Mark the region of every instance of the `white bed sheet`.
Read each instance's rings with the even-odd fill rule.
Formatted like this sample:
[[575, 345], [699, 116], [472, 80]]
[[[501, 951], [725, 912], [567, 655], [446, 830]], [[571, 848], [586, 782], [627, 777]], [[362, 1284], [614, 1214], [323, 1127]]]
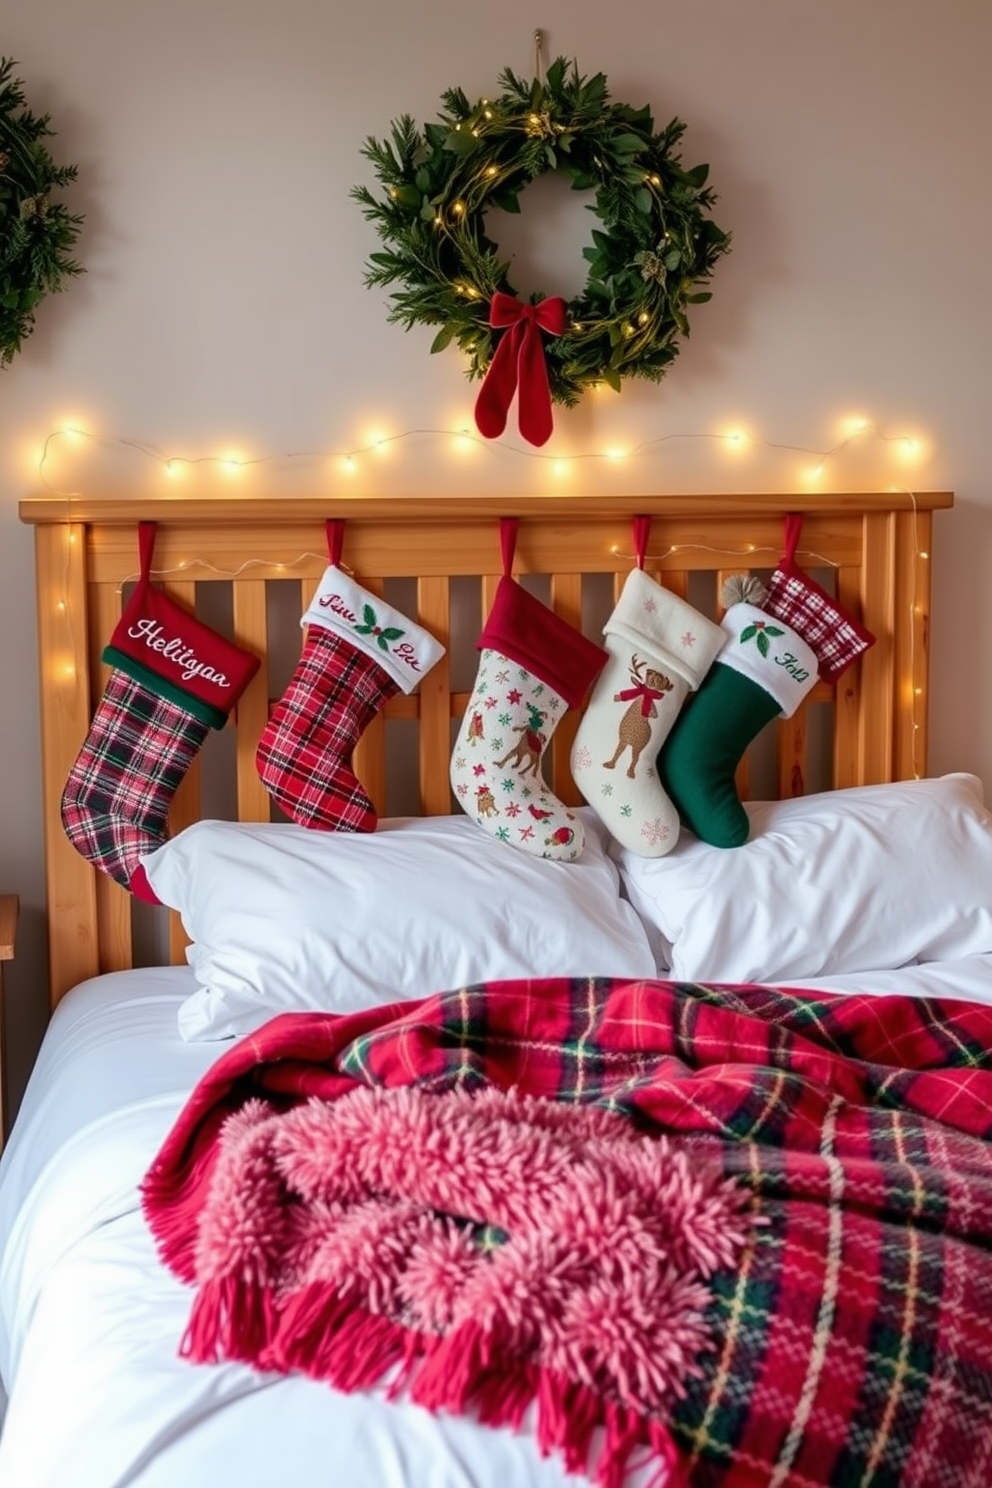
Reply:
[[[192, 1366], [176, 1356], [192, 1295], [160, 1265], [140, 1211], [136, 1187], [194, 1085], [220, 1051], [217, 1045], [183, 1043], [177, 1032], [177, 1009], [194, 984], [188, 967], [118, 973], [84, 983], [59, 1005], [29, 1084], [14, 1132], [0, 1163], [0, 1379], [10, 1398], [0, 1440], [0, 1484], [8, 1488], [272, 1488], [277, 1482], [308, 1488], [551, 1488], [587, 1481], [565, 1473], [557, 1459], [541, 1459], [528, 1432], [495, 1431], [371, 1395], [342, 1395], [310, 1380], [262, 1375], [240, 1365]], [[992, 954], [884, 973], [803, 983], [810, 990], [856, 990], [992, 1002]]]
[[115, 974], [81, 985], [62, 1002], [52, 1022], [0, 1168], [0, 1374], [9, 1397], [0, 1443], [0, 1483], [9, 1488], [271, 1488], [280, 1482], [306, 1488], [552, 1488], [586, 1481], [565, 1473], [557, 1459], [541, 1459], [532, 1438], [365, 1394], [344, 1395], [301, 1377], [265, 1376], [240, 1365], [192, 1366], [176, 1357], [192, 1296], [159, 1262], [141, 1215], [136, 1187], [193, 1085], [219, 1053], [218, 1045], [186, 1045], [177, 1034], [177, 1008], [195, 985], [187, 967]]

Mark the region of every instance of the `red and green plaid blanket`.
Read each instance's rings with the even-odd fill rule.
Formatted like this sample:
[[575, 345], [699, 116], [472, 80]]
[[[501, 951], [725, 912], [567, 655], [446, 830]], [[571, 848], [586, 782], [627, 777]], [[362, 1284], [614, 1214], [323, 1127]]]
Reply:
[[144, 1182], [144, 1208], [166, 1263], [191, 1284], [197, 1277], [197, 1226], [215, 1176], [224, 1120], [234, 1112], [293, 1113], [305, 1100], [333, 1101], [362, 1088], [432, 1092], [502, 1090], [620, 1112], [643, 1133], [660, 1135], [747, 1191], [753, 1223], [737, 1264], [711, 1275], [706, 1323], [713, 1338], [664, 1423], [679, 1455], [675, 1474], [694, 1485], [910, 1488], [989, 1488], [992, 1472], [992, 1007], [864, 996], [814, 997], [778, 990], [621, 981], [548, 979], [489, 984], [351, 1015], [283, 1015], [227, 1052], [196, 1089]]

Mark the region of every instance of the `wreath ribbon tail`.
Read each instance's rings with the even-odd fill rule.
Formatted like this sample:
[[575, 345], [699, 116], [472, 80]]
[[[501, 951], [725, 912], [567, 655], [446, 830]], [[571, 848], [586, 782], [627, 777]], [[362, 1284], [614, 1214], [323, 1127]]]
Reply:
[[518, 349], [523, 333], [523, 322], [518, 322], [510, 326], [497, 345], [475, 404], [475, 421], [480, 433], [487, 438], [496, 438], [504, 432], [510, 406], [517, 388], [518, 374]]
[[552, 403], [543, 342], [536, 322], [531, 320], [527, 322], [518, 357], [518, 424], [521, 436], [536, 447], [546, 443], [553, 431]]

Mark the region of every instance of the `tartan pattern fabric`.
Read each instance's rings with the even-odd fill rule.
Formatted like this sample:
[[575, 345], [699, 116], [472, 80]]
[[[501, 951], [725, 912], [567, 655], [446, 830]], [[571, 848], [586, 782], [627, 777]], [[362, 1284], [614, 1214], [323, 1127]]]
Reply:
[[797, 631], [816, 654], [819, 665], [819, 674], [824, 680], [833, 682], [873, 643], [874, 637], [849, 617], [820, 585], [801, 570], [780, 565], [773, 571], [768, 584], [768, 596], [764, 606], [768, 612]]
[[261, 781], [280, 808], [298, 824], [315, 829], [374, 832], [378, 815], [350, 766], [354, 746], [385, 701], [399, 691], [398, 685], [375, 659], [329, 630], [311, 624], [295, 673], [261, 736], [255, 759]]
[[737, 1270], [716, 1272], [708, 1320], [718, 1344], [665, 1423], [678, 1447], [686, 1480], [696, 1488], [854, 1488], [988, 1488], [992, 1465], [992, 1006], [891, 997], [813, 996], [762, 987], [713, 987], [653, 981], [543, 979], [478, 986], [350, 1015], [283, 1014], [224, 1054], [195, 1090], [143, 1183], [143, 1205], [164, 1259], [185, 1281], [193, 1280], [195, 1219], [207, 1192], [223, 1119], [254, 1096], [281, 1110], [309, 1097], [332, 1100], [357, 1086], [429, 1090], [496, 1088], [604, 1106], [721, 1164], [752, 1196], [754, 1235]]
[[209, 725], [116, 668], [111, 674], [83, 746], [70, 772], [61, 800], [61, 816], [66, 835], [83, 857], [127, 888], [141, 856], [156, 849], [166, 840], [168, 811], [175, 792], [209, 731]]

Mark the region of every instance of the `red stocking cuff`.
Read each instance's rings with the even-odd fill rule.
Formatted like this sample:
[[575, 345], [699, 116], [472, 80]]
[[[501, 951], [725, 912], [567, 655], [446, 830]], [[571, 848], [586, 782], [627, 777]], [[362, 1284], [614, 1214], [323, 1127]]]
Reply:
[[128, 672], [134, 679], [154, 688], [154, 678], [161, 679], [163, 694], [215, 727], [220, 728], [260, 665], [259, 659], [217, 633], [143, 578], [139, 581], [107, 648], [107, 662]]
[[554, 613], [510, 577], [504, 576], [500, 581], [493, 606], [477, 645], [477, 649], [489, 648], [498, 650], [509, 659], [525, 667], [553, 689], [572, 707], [578, 706], [607, 659], [607, 652]]

